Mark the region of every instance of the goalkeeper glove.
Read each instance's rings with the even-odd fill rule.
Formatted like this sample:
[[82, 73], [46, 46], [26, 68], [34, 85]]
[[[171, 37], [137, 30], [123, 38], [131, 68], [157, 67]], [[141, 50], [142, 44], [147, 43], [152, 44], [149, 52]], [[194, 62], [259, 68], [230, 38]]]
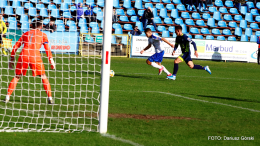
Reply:
[[10, 57], [9, 64], [9, 69], [12, 70], [14, 66], [14, 60], [15, 58], [14, 57]]
[[49, 61], [51, 65], [51, 69], [55, 69], [55, 65], [56, 66], [54, 61], [53, 58], [50, 58]]

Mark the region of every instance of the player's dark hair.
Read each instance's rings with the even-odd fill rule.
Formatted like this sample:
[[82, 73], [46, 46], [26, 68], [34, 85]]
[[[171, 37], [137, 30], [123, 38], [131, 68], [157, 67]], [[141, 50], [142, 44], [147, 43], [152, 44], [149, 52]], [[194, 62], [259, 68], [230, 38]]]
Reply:
[[175, 30], [182, 30], [182, 27], [181, 26], [177, 26], [176, 25]]
[[35, 29], [43, 26], [43, 24], [41, 20], [34, 20], [32, 23], [33, 28], [35, 28]]
[[151, 29], [150, 28], [146, 28], [145, 31], [145, 33], [150, 32], [151, 32]]

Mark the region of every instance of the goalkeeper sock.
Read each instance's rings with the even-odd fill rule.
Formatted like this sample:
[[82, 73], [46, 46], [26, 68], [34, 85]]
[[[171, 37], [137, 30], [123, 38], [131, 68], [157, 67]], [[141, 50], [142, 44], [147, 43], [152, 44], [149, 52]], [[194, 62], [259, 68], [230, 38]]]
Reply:
[[13, 92], [14, 91], [19, 80], [20, 79], [18, 79], [14, 77], [10, 83], [8, 88], [8, 92], [7, 95], [10, 96]]
[[174, 64], [173, 76], [174, 74], [176, 76], [178, 69], [178, 64]]
[[152, 62], [151, 65], [152, 66], [156, 68], [161, 69], [162, 67], [156, 63], [154, 62]]
[[163, 71], [168, 75], [171, 74], [162, 64], [162, 67], [164, 67]]
[[203, 67], [200, 65], [194, 65], [193, 69], [198, 69], [205, 70], [204, 67]]
[[8, 95], [7, 94], [5, 99], [7, 100], [10, 100], [10, 96]]
[[48, 97], [52, 97], [51, 92], [51, 87], [49, 82], [47, 78], [43, 79], [42, 78], [43, 85]]

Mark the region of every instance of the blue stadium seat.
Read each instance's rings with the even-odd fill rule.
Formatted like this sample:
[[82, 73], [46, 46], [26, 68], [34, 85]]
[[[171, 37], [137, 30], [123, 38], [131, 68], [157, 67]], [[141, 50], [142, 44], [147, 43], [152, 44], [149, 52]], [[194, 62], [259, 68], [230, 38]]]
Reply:
[[150, 28], [152, 32], [153, 31], [156, 31], [153, 25], [147, 25], [146, 29], [147, 28]]
[[[143, 31], [142, 34], [139, 36], [146, 36], [146, 35]], [[129, 31], [129, 33], [130, 33], [130, 32]]]
[[132, 10], [127, 10], [127, 15], [132, 16], [136, 16], [135, 10], [130, 9]]
[[34, 16], [34, 17], [38, 16], [37, 13], [37, 12], [36, 8], [30, 8], [28, 12], [29, 17], [30, 16]]
[[233, 1], [231, 1], [227, 0], [226, 2], [225, 0], [225, 6], [228, 7], [234, 7]]
[[86, 5], [96, 6], [95, 3], [95, 1], [93, 0], [86, 0]]
[[112, 35], [111, 38], [111, 44], [115, 44], [113, 45], [118, 44], [116, 40], [116, 39], [115, 35]]
[[157, 24], [162, 24], [161, 18], [159, 17], [154, 17], [154, 22]]
[[238, 27], [236, 27], [235, 30], [235, 35], [237, 36], [241, 36], [242, 34], [242, 28]]
[[219, 29], [212, 29], [212, 32], [211, 33], [215, 35], [220, 35], [221, 34]]
[[75, 0], [75, 4], [82, 3], [83, 4], [84, 3], [83, 0]]
[[220, 7], [219, 10], [220, 13], [228, 13], [227, 9], [224, 7]]
[[179, 18], [178, 10], [176, 9], [172, 9], [171, 13], [171, 17], [174, 18]]
[[66, 18], [72, 18], [72, 16], [70, 12], [63, 12], [63, 17]]
[[245, 3], [248, 5], [249, 9], [254, 9], [255, 7], [253, 2], [249, 1]]
[[118, 23], [114, 23], [112, 26], [113, 29], [120, 28], [122, 28], [120, 24]]
[[245, 35], [241, 35], [241, 37], [240, 41], [244, 42], [248, 42], [248, 36]]
[[144, 10], [138, 10], [138, 14], [139, 16], [143, 16], [144, 12]]
[[100, 7], [104, 7], [105, 2], [103, 1], [105, 0], [98, 0], [97, 3], [98, 6]]
[[[90, 22], [89, 26], [92, 28], [97, 27], [99, 27], [97, 22]], [[121, 28], [121, 27], [120, 26], [120, 28]]]
[[236, 38], [233, 36], [229, 36], [228, 39], [228, 41], [236, 41]]
[[[46, 4], [50, 4], [51, 3], [50, 0], [41, 0], [42, 3]], [[67, 0], [65, 0], [65, 1], [66, 1]]]
[[247, 7], [248, 6], [241, 6], [241, 11], [240, 9], [241, 14], [245, 14], [244, 15], [248, 12]]
[[144, 9], [142, 5], [142, 0], [136, 0], [135, 3], [134, 7], [138, 9]]
[[167, 13], [167, 9], [166, 8], [162, 8], [160, 11], [159, 16], [163, 18], [168, 18]]
[[44, 4], [36, 4], [36, 9], [38, 10], [42, 10], [40, 9], [45, 8]]
[[178, 4], [177, 7], [178, 11], [186, 11], [186, 9], [184, 5], [182, 4]]
[[260, 29], [257, 23], [251, 23], [250, 26], [250, 28], [255, 29]]
[[256, 9], [251, 9], [251, 11], [250, 11], [252, 15], [254, 15], [258, 16], [259, 14], [258, 10]]
[[60, 6], [60, 10], [63, 11], [69, 11], [69, 4], [67, 3], [62, 3]]
[[118, 15], [126, 16], [125, 15], [125, 13], [123, 9], [116, 9], [117, 16]]
[[218, 24], [219, 27], [227, 27], [226, 22], [224, 21], [219, 21]]
[[241, 21], [243, 19], [241, 15], [235, 15], [234, 18], [235, 21]]
[[120, 27], [121, 28], [116, 28], [115, 31], [114, 35], [115, 34], [123, 34], [122, 28]]
[[180, 25], [182, 28], [182, 33], [186, 34], [187, 32], [188, 34], [187, 29], [187, 28], [185, 24], [180, 24]]
[[63, 20], [56, 20], [55, 23], [57, 25], [61, 25], [59, 24], [63, 25], [64, 24]]
[[181, 0], [173, 0], [171, 1], [175, 4], [181, 4]]
[[70, 12], [71, 11], [73, 12], [77, 10], [76, 6], [71, 6], [70, 8]]
[[223, 18], [224, 18], [225, 21], [233, 21], [233, 19], [231, 15], [229, 14], [225, 14]]
[[245, 35], [249, 37], [252, 35], [252, 28], [246, 28], [245, 31]]
[[218, 7], [223, 7], [224, 6], [222, 1], [220, 0], [215, 0], [215, 1], [214, 5]]
[[201, 26], [206, 26], [203, 20], [197, 20], [196, 23], [196, 25]]
[[59, 9], [52, 9], [51, 12], [51, 16], [55, 18], [60, 18]]
[[57, 4], [61, 4], [63, 2], [60, 0], [53, 0], [53, 3]]
[[230, 11], [228, 11], [232, 14], [239, 14], [237, 8], [230, 8]]
[[47, 8], [49, 10], [57, 9], [56, 5], [52, 4], [49, 4]]
[[87, 25], [87, 22], [85, 18], [80, 18], [79, 21], [78, 26], [81, 27], [85, 25], [86, 23]]
[[40, 11], [40, 16], [45, 17], [49, 17], [49, 16], [48, 12], [46, 8], [42, 8]]
[[200, 14], [196, 12], [193, 12], [191, 17], [194, 19], [201, 19]]
[[143, 23], [139, 21], [137, 21], [135, 25], [136, 26], [138, 26], [138, 28], [140, 31], [144, 31], [143, 27]]
[[159, 9], [159, 10], [165, 7], [162, 5], [164, 4], [158, 3], [155, 5], [155, 8]]
[[192, 39], [192, 35], [188, 34], [186, 34], [188, 37]]
[[169, 32], [174, 33], [175, 31], [175, 26], [170, 26], [168, 29]]
[[203, 36], [201, 35], [195, 35], [195, 39], [203, 39]]
[[171, 0], [162, 0], [163, 3], [171, 3]]
[[43, 22], [44, 26], [45, 25], [49, 24], [50, 20], [51, 19], [44, 19]]
[[207, 13], [203, 13], [202, 18], [202, 19], [206, 19], [206, 20], [212, 17], [209, 16], [211, 15]]
[[64, 24], [61, 24], [57, 25], [57, 30], [55, 30], [61, 32], [65, 31], [65, 25]]
[[174, 5], [172, 4], [167, 4], [166, 7], [167, 10], [170, 10], [175, 9]]
[[128, 44], [127, 40], [127, 36], [122, 36], [121, 44], [126, 45]]
[[181, 17], [185, 19], [190, 19], [190, 16], [188, 12], [181, 12]]
[[[68, 20], [66, 23], [67, 26], [70, 26], [75, 25], [76, 27], [76, 25], [75, 21], [71, 20]], [[46, 19], [45, 18], [45, 20], [46, 20]]]
[[21, 15], [20, 19], [20, 23], [24, 23], [29, 22], [28, 15]]
[[240, 23], [239, 27], [244, 28], [244, 29], [247, 28], [247, 21], [245, 20], [241, 20]]
[[129, 22], [128, 17], [126, 16], [121, 16], [120, 15], [119, 20], [125, 22]]
[[64, 3], [68, 3], [66, 4], [71, 5], [73, 4], [72, 1], [73, 0], [64, 0]]
[[213, 18], [208, 18], [207, 25], [208, 26], [212, 27], [216, 27], [215, 23], [215, 19]]
[[157, 3], [161, 2], [159, 1], [161, 0], [152, 0], [152, 2]]
[[72, 25], [69, 27], [69, 31], [72, 32], [76, 32], [77, 30], [77, 26], [76, 25]]
[[148, 3], [152, 2], [150, 1], [152, 0], [143, 0], [143, 2]]
[[30, 2], [37, 3], [39, 3], [39, 0], [30, 0]]
[[231, 22], [233, 21], [229, 22], [228, 26], [232, 28], [236, 28], [237, 27], [237, 23], [235, 22]]
[[104, 20], [103, 19], [103, 12], [101, 11], [100, 10], [97, 14], [96, 19], [100, 21]]
[[14, 12], [12, 7], [11, 6], [7, 6], [6, 5], [4, 14], [9, 15], [14, 15]]
[[257, 2], [256, 7], [258, 9], [260, 9], [260, 2]]
[[173, 33], [173, 38], [176, 38], [177, 37], [176, 33]]
[[213, 17], [214, 19], [219, 21], [222, 20], [221, 17], [220, 11], [219, 13], [218, 11], [213, 13]]
[[160, 24], [157, 28], [157, 30], [161, 32], [166, 30], [165, 26], [161, 25]]
[[201, 30], [201, 34], [210, 34], [209, 30], [207, 29], [209, 28], [202, 28]]
[[191, 19], [186, 19], [185, 22], [186, 25], [195, 25], [193, 20]]
[[29, 31], [30, 27], [30, 25], [27, 21], [27, 23], [22, 23], [21, 25], [21, 29], [24, 31], [22, 32]]
[[260, 31], [256, 31], [255, 34], [255, 35], [259, 37], [260, 35]]
[[140, 21], [138, 17], [136, 16], [131, 16], [130, 20], [131, 22], [135, 22]]
[[183, 20], [180, 18], [176, 18], [175, 20], [175, 24], [179, 25], [182, 24], [183, 24]]
[[255, 35], [251, 35], [250, 40], [250, 42], [257, 42], [257, 36]]
[[152, 11], [154, 15], [154, 17], [158, 17], [157, 13], [157, 9], [155, 8], [151, 8]]
[[123, 5], [124, 8], [129, 9], [133, 8], [131, 5], [131, 0], [124, 0]]
[[128, 30], [133, 30], [133, 28], [131, 24], [124, 24], [123, 29]]
[[250, 13], [246, 13], [245, 17], [245, 21], [246, 20], [249, 22], [255, 22], [253, 19], [253, 15]]
[[162, 37], [170, 37], [169, 31], [166, 31], [166, 30], [162, 32]]
[[214, 40], [214, 36], [208, 35], [206, 36], [206, 40]]
[[24, 15], [25, 14], [24, 7], [19, 7], [17, 8], [16, 9], [16, 14], [19, 15]]
[[173, 24], [173, 22], [171, 18], [165, 18], [164, 21], [165, 24]]
[[219, 36], [218, 35], [217, 40], [224, 41], [225, 41], [225, 37], [223, 36]]
[[16, 22], [16, 20], [17, 22], [16, 17], [8, 17], [7, 21], [8, 23], [12, 22]]
[[[12, 7], [15, 8], [21, 7], [21, 5], [20, 1], [15, 0], [14, 2], [13, 0]], [[1, 0], [1, 2], [2, 2], [2, 1]]]
[[113, 7], [116, 8], [121, 8], [121, 6], [119, 4], [119, 0], [113, 0]]
[[17, 29], [17, 22], [12, 22], [10, 23], [9, 24], [8, 29]]
[[231, 31], [229, 30], [231, 29], [224, 29], [222, 32], [223, 35], [232, 35]]
[[147, 7], [154, 8], [152, 3], [145, 3], [145, 9], [149, 8]]
[[209, 12], [213, 13], [217, 11], [216, 7], [209, 7]]
[[199, 34], [199, 32], [198, 28], [192, 27], [190, 29], [190, 33], [195, 34]]
[[91, 29], [91, 33], [100, 33], [99, 27], [94, 27]]
[[0, 4], [0, 8], [5, 8], [7, 5], [8, 7], [7, 0], [2, 0]]

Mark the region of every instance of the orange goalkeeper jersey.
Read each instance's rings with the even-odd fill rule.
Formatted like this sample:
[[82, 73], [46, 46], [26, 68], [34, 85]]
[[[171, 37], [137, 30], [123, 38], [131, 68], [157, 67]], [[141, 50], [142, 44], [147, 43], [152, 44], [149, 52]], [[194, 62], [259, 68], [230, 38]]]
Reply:
[[46, 53], [49, 58], [52, 58], [52, 54], [50, 48], [48, 44], [48, 39], [46, 34], [37, 29], [33, 29], [23, 34], [19, 40], [16, 43], [13, 48], [11, 55], [11, 57], [14, 57], [17, 50], [22, 45], [24, 45], [22, 50], [19, 56], [25, 58], [29, 59], [30, 61], [35, 62], [32, 60], [36, 60], [34, 61], [41, 59], [40, 49], [43, 44], [46, 52]]

